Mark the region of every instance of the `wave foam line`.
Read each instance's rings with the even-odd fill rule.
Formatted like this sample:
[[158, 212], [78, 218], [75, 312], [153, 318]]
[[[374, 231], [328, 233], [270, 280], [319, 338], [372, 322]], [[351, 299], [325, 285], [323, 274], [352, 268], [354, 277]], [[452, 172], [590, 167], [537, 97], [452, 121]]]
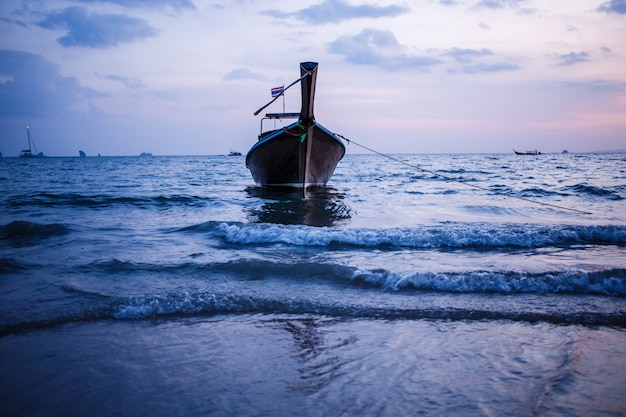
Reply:
[[115, 274], [130, 274], [140, 272], [184, 276], [205, 276], [209, 274], [216, 274], [240, 277], [248, 276], [257, 279], [267, 279], [278, 278], [287, 280], [324, 278], [335, 284], [353, 283], [373, 286], [392, 291], [416, 290], [464, 293], [498, 293], [505, 294], [528, 293], [552, 294], [567, 293], [600, 295], [614, 297], [626, 297], [626, 270], [617, 268], [595, 271], [573, 268], [562, 271], [527, 272], [509, 271], [426, 272], [401, 274], [386, 269], [362, 270], [351, 266], [311, 262], [307, 263], [290, 263], [253, 259], [244, 259], [219, 263], [198, 264], [191, 262], [175, 265], [139, 264], [114, 260], [108, 262], [86, 265], [81, 270], [86, 273]]
[[590, 272], [579, 269], [571, 269], [560, 272], [529, 273], [517, 272], [502, 272], [480, 271], [461, 273], [421, 273], [410, 275], [400, 275], [383, 270], [367, 271], [356, 271], [351, 279], [353, 282], [370, 284], [387, 290], [398, 291], [404, 289], [463, 293], [538, 294], [575, 294], [600, 295], [614, 297], [626, 297], [626, 270], [620, 269], [614, 269], [596, 272]]
[[214, 233], [226, 242], [233, 244], [274, 244], [278, 243], [302, 246], [324, 246], [341, 245], [370, 248], [387, 247], [395, 247], [425, 249], [440, 248], [530, 248], [550, 246], [591, 244], [596, 245], [626, 245], [626, 226], [609, 225], [605, 226], [562, 226], [520, 225], [462, 224], [408, 228], [378, 229], [324, 228], [312, 228], [304, 226], [292, 226], [273, 224], [222, 223], [214, 227]]
[[544, 311], [519, 311], [507, 308], [483, 309], [465, 305], [456, 306], [414, 306], [406, 308], [337, 303], [330, 300], [326, 302], [286, 297], [268, 299], [257, 296], [235, 294], [201, 293], [189, 293], [184, 291], [177, 293], [146, 295], [127, 298], [117, 298], [81, 309], [61, 312], [57, 315], [47, 315], [22, 321], [0, 323], [0, 337], [25, 331], [49, 329], [71, 323], [84, 323], [107, 320], [133, 321], [151, 319], [167, 319], [185, 317], [211, 317], [220, 315], [267, 314], [312, 315], [343, 318], [396, 320], [503, 320], [531, 322], [547, 322], [557, 324], [573, 324], [597, 326], [610, 326], [626, 328], [626, 313], [622, 311], [589, 311], [549, 308]]
[[435, 320], [504, 320], [534, 322], [548, 322], [558, 324], [572, 324], [626, 327], [626, 317], [625, 313], [603, 312], [548, 310], [541, 312], [520, 312], [509, 310], [492, 310], [461, 307], [431, 307], [393, 308], [321, 303], [303, 299], [273, 300], [243, 296], [207, 294], [181, 295], [137, 297], [118, 307], [113, 314], [114, 318], [120, 320], [137, 320], [157, 318], [243, 314], [269, 314], [316, 315], [331, 317], [337, 317], [365, 319], [408, 320], [430, 319]]

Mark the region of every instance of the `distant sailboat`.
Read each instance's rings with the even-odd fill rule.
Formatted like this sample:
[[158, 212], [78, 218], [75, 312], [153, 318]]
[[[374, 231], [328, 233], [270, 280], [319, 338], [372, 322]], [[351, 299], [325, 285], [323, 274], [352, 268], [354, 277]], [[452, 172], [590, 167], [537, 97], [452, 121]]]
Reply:
[[79, 151], [79, 156], [82, 157], [86, 157], [86, 155], [84, 151], [80, 150]]
[[[37, 149], [33, 139], [32, 138], [30, 134], [29, 128], [28, 127], [26, 128], [27, 132], [27, 147], [21, 151], [20, 156], [20, 157], [25, 158], [33, 158], [42, 157], [44, 156], [43, 152], [37, 152]], [[34, 152], [33, 154], [33, 150], [34, 148]]]

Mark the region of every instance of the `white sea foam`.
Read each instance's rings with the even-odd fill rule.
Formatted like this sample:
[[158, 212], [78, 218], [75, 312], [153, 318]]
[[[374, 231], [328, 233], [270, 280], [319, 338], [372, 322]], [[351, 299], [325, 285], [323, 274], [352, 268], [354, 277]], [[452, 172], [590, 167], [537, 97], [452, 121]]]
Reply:
[[387, 289], [395, 291], [410, 288], [429, 291], [436, 291], [466, 293], [501, 293], [505, 294], [524, 293], [537, 293], [541, 294], [558, 293], [594, 294], [612, 296], [626, 296], [626, 270], [612, 270], [592, 273], [581, 269], [570, 269], [562, 272], [549, 272], [538, 274], [534, 274], [523, 272], [501, 271], [480, 271], [457, 273], [433, 273], [399, 274], [385, 270], [363, 271], [355, 271], [351, 280], [366, 282]]
[[445, 248], [525, 248], [560, 245], [583, 245], [587, 244], [626, 245], [626, 226], [572, 226], [520, 225], [495, 225], [478, 223], [407, 228], [377, 229], [325, 228], [269, 224], [220, 223], [216, 228], [216, 234], [228, 243], [247, 244], [272, 244], [279, 243], [293, 245], [311, 246], [348, 245], [363, 247]]

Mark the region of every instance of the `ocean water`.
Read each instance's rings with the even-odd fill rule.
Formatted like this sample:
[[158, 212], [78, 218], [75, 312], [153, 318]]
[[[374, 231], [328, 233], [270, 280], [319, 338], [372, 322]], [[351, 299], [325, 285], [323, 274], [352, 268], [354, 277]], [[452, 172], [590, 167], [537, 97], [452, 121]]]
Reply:
[[517, 156], [512, 154], [440, 155], [405, 155], [347, 154], [326, 189], [311, 190], [305, 198], [297, 192], [256, 188], [241, 156], [0, 159], [0, 408], [2, 416], [443, 416], [626, 416], [626, 154], [568, 154]]

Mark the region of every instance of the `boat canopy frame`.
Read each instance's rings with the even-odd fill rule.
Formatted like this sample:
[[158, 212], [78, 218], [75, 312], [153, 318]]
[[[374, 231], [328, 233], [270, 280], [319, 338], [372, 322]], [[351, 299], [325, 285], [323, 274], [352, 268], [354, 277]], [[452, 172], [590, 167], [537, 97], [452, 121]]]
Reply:
[[290, 112], [286, 112], [288, 113], [266, 113], [264, 117], [261, 119], [260, 126], [260, 131], [259, 136], [260, 138], [263, 134], [264, 130], [263, 129], [263, 122], [266, 120], [272, 120], [293, 119], [297, 119], [300, 117], [300, 113]]

